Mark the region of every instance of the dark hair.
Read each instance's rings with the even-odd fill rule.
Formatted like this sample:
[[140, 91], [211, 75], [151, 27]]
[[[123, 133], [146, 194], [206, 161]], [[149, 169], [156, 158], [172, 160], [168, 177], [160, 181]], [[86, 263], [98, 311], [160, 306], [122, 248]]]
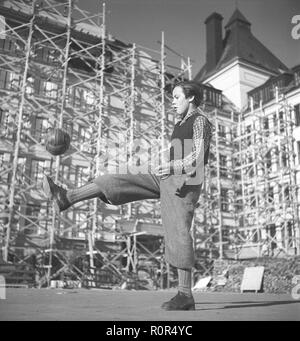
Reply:
[[173, 86], [173, 90], [177, 87], [181, 87], [184, 93], [186, 98], [193, 97], [194, 95], [194, 104], [198, 107], [201, 103], [203, 98], [202, 89], [199, 83], [198, 83], [194, 81], [182, 81], [178, 83], [177, 83]]

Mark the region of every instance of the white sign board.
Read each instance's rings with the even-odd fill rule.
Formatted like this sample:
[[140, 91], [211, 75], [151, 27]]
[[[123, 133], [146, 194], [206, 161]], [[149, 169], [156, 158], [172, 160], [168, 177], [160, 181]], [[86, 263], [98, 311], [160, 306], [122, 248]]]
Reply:
[[202, 290], [206, 288], [207, 288], [207, 287], [210, 282], [212, 278], [213, 277], [209, 276], [204, 278], [199, 279], [192, 289], [193, 291], [196, 290]]
[[260, 266], [256, 267], [249, 267], [245, 268], [243, 277], [241, 285], [241, 292], [246, 291], [253, 291], [257, 292], [261, 290], [262, 284], [264, 271], [264, 267], [263, 266]]

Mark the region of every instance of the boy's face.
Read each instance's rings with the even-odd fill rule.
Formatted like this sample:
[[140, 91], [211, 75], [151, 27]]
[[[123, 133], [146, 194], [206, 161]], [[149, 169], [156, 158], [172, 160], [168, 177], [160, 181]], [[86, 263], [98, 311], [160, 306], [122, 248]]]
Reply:
[[172, 105], [176, 112], [179, 116], [185, 116], [187, 113], [188, 112], [191, 101], [191, 99], [186, 97], [184, 93], [182, 88], [179, 86], [178, 86], [174, 88], [173, 93], [173, 98]]

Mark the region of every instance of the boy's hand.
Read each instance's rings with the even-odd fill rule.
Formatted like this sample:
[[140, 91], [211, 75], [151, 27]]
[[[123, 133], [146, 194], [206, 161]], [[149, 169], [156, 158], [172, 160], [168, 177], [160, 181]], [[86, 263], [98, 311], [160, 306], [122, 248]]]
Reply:
[[167, 163], [165, 163], [155, 168], [154, 173], [158, 176], [162, 177], [168, 175], [170, 175], [173, 171], [173, 165], [169, 162]]

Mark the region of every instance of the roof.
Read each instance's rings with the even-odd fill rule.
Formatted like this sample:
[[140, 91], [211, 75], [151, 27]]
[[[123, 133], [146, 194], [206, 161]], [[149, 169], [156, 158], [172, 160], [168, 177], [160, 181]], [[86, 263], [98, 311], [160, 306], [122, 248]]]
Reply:
[[251, 26], [251, 24], [245, 17], [237, 8], [229, 20], [226, 26], [224, 27], [226, 28], [230, 26], [231, 24], [237, 22], [235, 21], [239, 21], [246, 24]]
[[223, 41], [223, 51], [219, 60], [214, 69], [207, 72], [205, 64], [203, 67], [195, 77], [195, 80], [202, 81], [209, 77], [233, 62], [233, 61], [238, 60], [245, 62], [254, 66], [260, 67], [276, 75], [288, 70], [288, 68], [265, 46], [251, 33], [251, 24], [237, 8], [225, 27], [226, 31], [225, 37]]

